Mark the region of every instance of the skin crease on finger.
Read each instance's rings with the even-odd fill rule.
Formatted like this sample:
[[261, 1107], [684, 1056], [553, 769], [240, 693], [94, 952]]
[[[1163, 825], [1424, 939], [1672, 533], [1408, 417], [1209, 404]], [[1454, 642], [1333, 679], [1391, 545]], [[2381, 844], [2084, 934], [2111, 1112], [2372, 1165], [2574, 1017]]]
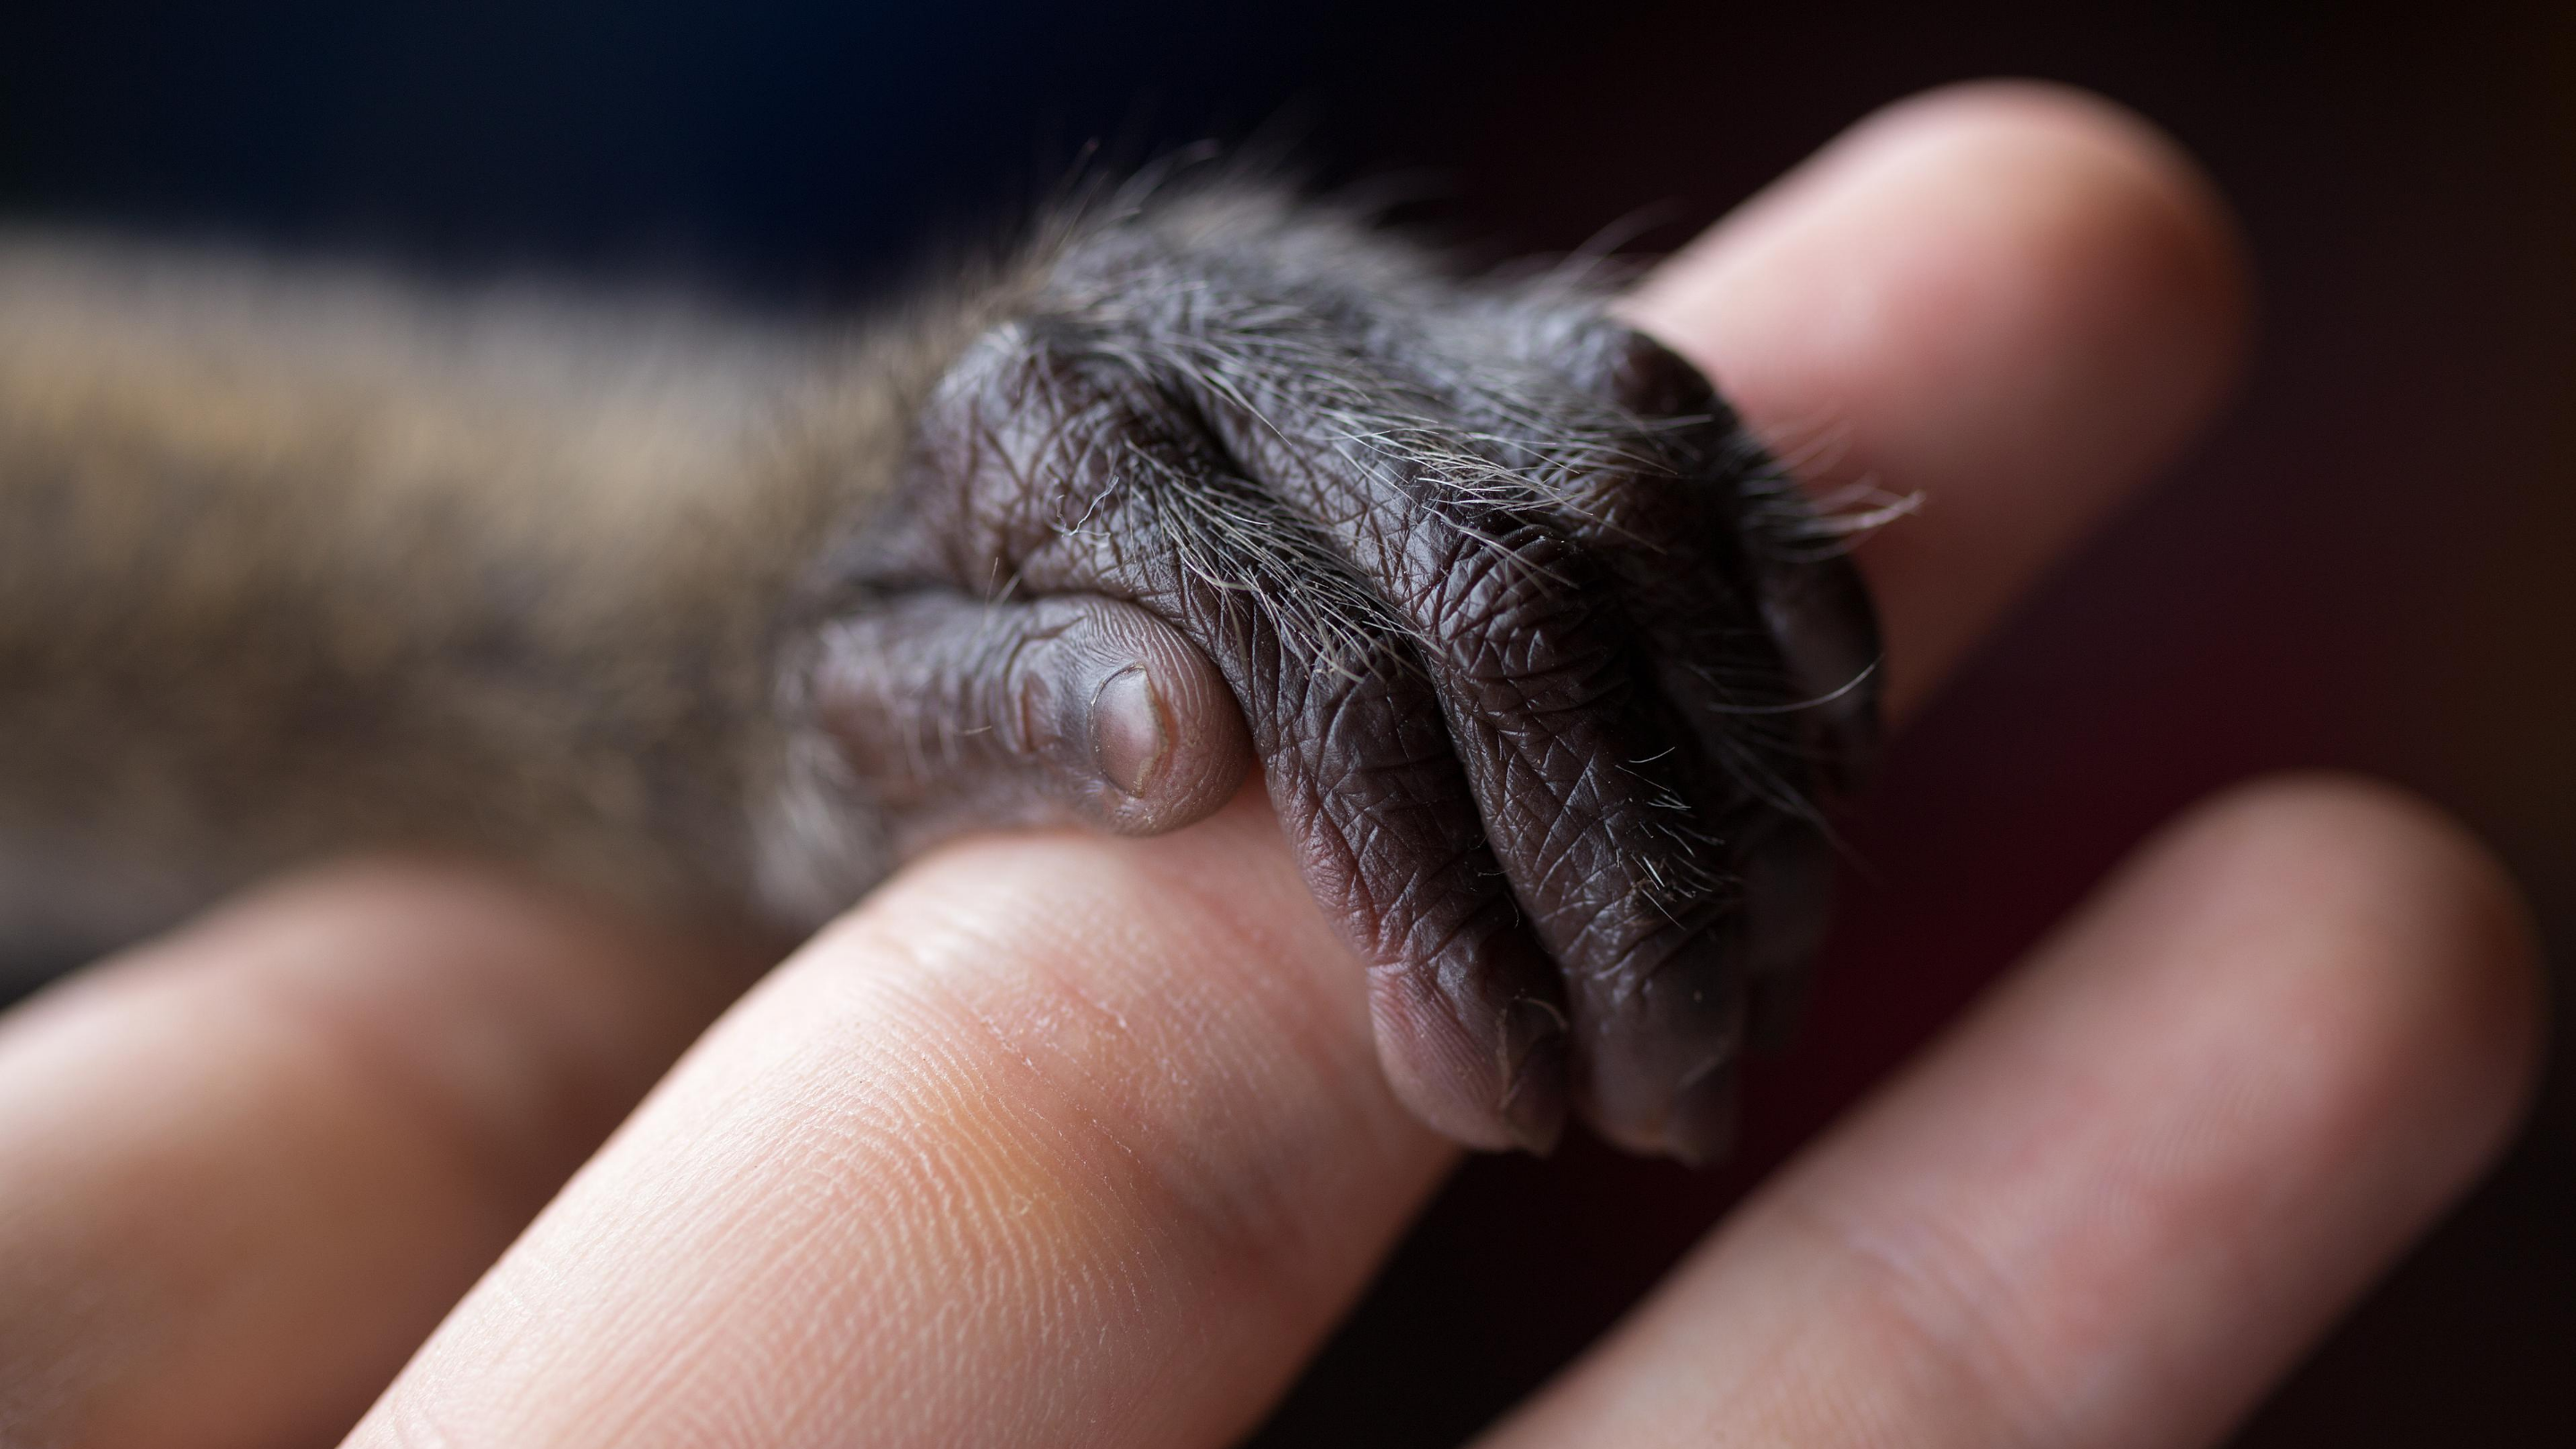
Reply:
[[[1065, 839], [967, 843], [924, 861], [752, 996], [555, 1204], [416, 1359], [352, 1442], [652, 1443], [654, 1426], [687, 1425], [700, 1443], [823, 1444], [857, 1421], [888, 1441], [1144, 1445], [1216, 1442], [1246, 1426], [1352, 1294], [1449, 1159], [1398, 1107], [1371, 1063], [1360, 977], [1295, 880], [1263, 811], [1248, 801], [1187, 837], [1112, 845]], [[1864, 191], [1792, 181], [1762, 207], [1823, 209], [1830, 268], [1775, 246], [1756, 269], [1722, 251], [1680, 265], [1726, 273], [1790, 313], [1858, 293], [1894, 317], [1927, 315], [1907, 289], [1976, 295], [2013, 269], [2018, 301], [1958, 357], [1889, 336], [1884, 368], [1815, 365], [1767, 386], [1757, 353], [1713, 344], [1727, 329], [1684, 278], [1645, 295], [1639, 315], [1686, 354], [1733, 363], [1731, 385], [1789, 419], [1850, 408], [1856, 425], [1946, 382], [1967, 390], [1954, 437], [1858, 438], [1891, 487], [1921, 487], [1954, 517], [2034, 511], [2056, 522], [1938, 535], [1946, 577], [1970, 582], [1957, 612], [1927, 572], [1887, 574], [1880, 598], [1905, 637], [1959, 640], [2144, 465], [2061, 444], [2045, 478], [2027, 460], [2033, 436], [2087, 430], [2172, 446], [2218, 396], [2242, 302], [2233, 277], [2190, 260], [2222, 223], [2168, 224], [2196, 193], [2163, 147], [2101, 107], [2014, 93], [1935, 96], [1870, 125], [1824, 165], [1867, 176], [1871, 146], [1905, 144], [1924, 167], [1947, 157], [1943, 134], [1997, 168], [1952, 167], [1931, 229], [1877, 207]], [[2012, 223], [1995, 248], [1953, 247], [1926, 233], [1992, 216]], [[1912, 237], [1924, 258], [1895, 258], [1834, 235], [1845, 227]], [[2137, 390], [2130, 369], [2184, 373], [2186, 382]], [[2044, 391], [1998, 385], [2036, 369], [2059, 377]], [[2066, 353], [2128, 357], [2120, 366], [2062, 366]]]
[[1610, 1338], [1490, 1442], [1493, 1449], [1579, 1444], [2187, 1445], [2215, 1440], [2382, 1266], [2502, 1150], [2537, 1074], [2540, 981], [2527, 915], [2497, 863], [2454, 825], [2414, 800], [2360, 781], [2313, 779], [2266, 783], [2200, 808], [2154, 843], [1939, 1048], [1745, 1207]]

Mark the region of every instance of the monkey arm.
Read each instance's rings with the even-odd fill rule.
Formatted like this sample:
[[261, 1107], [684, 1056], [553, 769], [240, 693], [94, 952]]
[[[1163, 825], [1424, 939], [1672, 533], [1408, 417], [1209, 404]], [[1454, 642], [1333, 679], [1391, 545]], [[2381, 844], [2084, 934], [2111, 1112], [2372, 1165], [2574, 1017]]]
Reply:
[[791, 496], [792, 470], [765, 467], [787, 402], [839, 364], [834, 340], [652, 304], [600, 307], [528, 290], [441, 294], [372, 277], [93, 242], [20, 236], [0, 246], [0, 699], [0, 857], [14, 930], [94, 937], [148, 925], [247, 875], [323, 849], [397, 843], [505, 853], [666, 908], [713, 909], [746, 899], [746, 793], [770, 746], [768, 638], [821, 498]]
[[239, 862], [374, 838], [500, 849], [624, 889], [731, 899], [806, 922], [854, 897], [904, 853], [976, 825], [1071, 819], [1128, 832], [1168, 829], [1216, 807], [1255, 753], [1318, 899], [1370, 967], [1382, 1055], [1400, 1092], [1436, 1126], [1480, 1145], [1550, 1142], [1570, 1104], [1618, 1142], [1697, 1158], [1722, 1145], [1740, 1043], [1801, 969], [1820, 922], [1825, 854], [1820, 808], [1870, 742], [1875, 644], [1864, 600], [1811, 517], [1688, 366], [1604, 317], [1598, 293], [1568, 277], [1474, 283], [1330, 215], [1235, 190], [1105, 197], [983, 281], [875, 331], [845, 336], [489, 303], [446, 312], [354, 284], [270, 283], [256, 315], [182, 326], [112, 286], [43, 325], [0, 322], [0, 498], [18, 519], [0, 687], [51, 701], [6, 726], [16, 769], [0, 808], [89, 827], [100, 860], [130, 836]]

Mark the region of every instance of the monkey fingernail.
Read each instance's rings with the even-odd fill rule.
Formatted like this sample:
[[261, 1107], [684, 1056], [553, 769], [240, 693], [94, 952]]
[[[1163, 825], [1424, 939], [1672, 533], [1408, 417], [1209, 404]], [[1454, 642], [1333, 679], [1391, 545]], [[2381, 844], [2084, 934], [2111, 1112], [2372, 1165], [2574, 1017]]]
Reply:
[[1740, 941], [1724, 930], [1690, 939], [1622, 990], [1577, 992], [1575, 1009], [1587, 1048], [1578, 1064], [1584, 1116], [1604, 1137], [1630, 1152], [1667, 1155], [1696, 1166], [1714, 1163], [1730, 1150], [1734, 1134], [1735, 1074], [1748, 1040], [1748, 1001]]
[[1096, 691], [1091, 707], [1091, 731], [1094, 759], [1106, 780], [1130, 796], [1145, 796], [1161, 774], [1171, 752], [1170, 730], [1165, 710], [1148, 667], [1139, 662], [1115, 673]]
[[1097, 824], [1123, 834], [1154, 834], [1203, 818], [1230, 798], [1251, 766], [1252, 748], [1240, 710], [1223, 677], [1195, 644], [1138, 606], [1106, 599], [1077, 598], [1049, 602], [1074, 614], [1078, 621], [1057, 643], [1062, 697], [1081, 712], [1067, 711], [1067, 774], [1089, 777], [1083, 792]]
[[973, 826], [1071, 819], [1122, 834], [1152, 834], [1178, 828], [1214, 812], [1237, 790], [1253, 758], [1245, 726], [1222, 677], [1190, 641], [1135, 604], [1098, 597], [1067, 596], [1004, 602], [926, 591], [867, 605], [826, 625], [814, 667], [815, 718], [870, 802], [893, 818], [899, 848], [917, 849]]
[[1567, 1076], [1570, 1041], [1565, 1014], [1546, 1001], [1526, 996], [1513, 1002], [1505, 1014], [1502, 1075], [1507, 1088], [1501, 1112], [1518, 1146], [1542, 1157], [1550, 1153], [1561, 1136], [1568, 1109]]
[[1107, 599], [1072, 597], [1042, 600], [1030, 606], [1053, 632], [1017, 657], [1024, 748], [1054, 771], [1058, 787], [1093, 824], [1123, 834], [1158, 834], [1202, 818], [1230, 797], [1249, 765], [1250, 747], [1239, 712], [1222, 678], [1192, 643], [1137, 606]]
[[1739, 1077], [1731, 1061], [1715, 1063], [1695, 1080], [1686, 1083], [1679, 1092], [1666, 1123], [1662, 1150], [1685, 1164], [1696, 1167], [1715, 1164], [1731, 1154], [1738, 1134], [1740, 1101]]

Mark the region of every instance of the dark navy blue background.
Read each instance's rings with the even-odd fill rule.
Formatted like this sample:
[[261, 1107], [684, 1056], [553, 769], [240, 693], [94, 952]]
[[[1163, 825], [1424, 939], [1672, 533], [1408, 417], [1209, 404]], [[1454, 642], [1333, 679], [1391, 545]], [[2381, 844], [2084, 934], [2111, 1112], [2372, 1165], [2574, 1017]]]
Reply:
[[1491, 86], [1493, 37], [1513, 27], [1514, 4], [1227, 6], [1173, 3], [919, 5], [565, 0], [560, 3], [39, 4], [0, 20], [0, 184], [17, 207], [249, 229], [260, 234], [478, 256], [682, 260], [775, 277], [835, 279], [905, 254], [925, 229], [1022, 207], [1095, 141], [1129, 158], [1209, 136], [1239, 138], [1266, 127], [1298, 135], [1298, 153], [1327, 173], [1383, 162], [1403, 118]]

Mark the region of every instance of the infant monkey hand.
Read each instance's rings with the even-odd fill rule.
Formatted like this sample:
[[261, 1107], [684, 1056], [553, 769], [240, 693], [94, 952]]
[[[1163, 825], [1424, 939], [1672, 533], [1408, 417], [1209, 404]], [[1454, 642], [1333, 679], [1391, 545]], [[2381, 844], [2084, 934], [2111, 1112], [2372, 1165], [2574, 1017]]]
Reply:
[[1703, 1161], [1726, 1150], [1742, 1046], [1783, 1017], [1820, 931], [1830, 864], [1821, 811], [1869, 753], [1875, 730], [1876, 630], [1856, 578], [1819, 522], [1688, 363], [1605, 315], [1601, 294], [1568, 276], [1470, 281], [1338, 219], [1240, 192], [1159, 198], [1070, 224], [1019, 271], [928, 400], [891, 500], [830, 565], [810, 709], [901, 842], [995, 819], [1074, 818], [1133, 834], [1186, 825], [1226, 800], [1254, 752], [1312, 891], [1369, 967], [1378, 1052], [1399, 1095], [1430, 1124], [1475, 1146], [1549, 1148], [1570, 1109], [1621, 1146]]

